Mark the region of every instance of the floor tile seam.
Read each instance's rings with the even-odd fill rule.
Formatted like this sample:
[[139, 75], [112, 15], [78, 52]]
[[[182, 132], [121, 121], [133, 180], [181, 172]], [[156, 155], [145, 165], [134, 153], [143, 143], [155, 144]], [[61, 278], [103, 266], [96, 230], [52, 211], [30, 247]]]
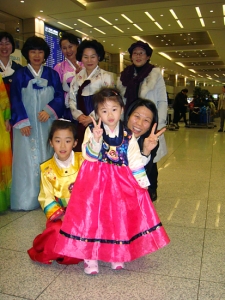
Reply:
[[[156, 276], [154, 275], [158, 276], [174, 278], [179, 279], [185, 279], [198, 282], [199, 281], [199, 277], [198, 279], [197, 277], [193, 279], [193, 277], [183, 276], [172, 275], [166, 274], [164, 274], [152, 272], [150, 274]], [[124, 269], [127, 271], [134, 273], [144, 274], [148, 274], [150, 273], [148, 272], [147, 272], [139, 270], [130, 270]]]
[[38, 300], [38, 299], [45, 291], [46, 290], [48, 289], [50, 285], [54, 283], [54, 282], [68, 266], [69, 265], [65, 266], [65, 268], [60, 271], [59, 270], [59, 274], [58, 272], [57, 274], [45, 288], [37, 295], [35, 299], [37, 299]]
[[18, 299], [27, 300], [35, 300], [31, 298], [27, 298], [23, 296], [23, 297], [18, 296], [13, 294], [9, 294], [4, 292], [0, 292], [0, 296], [2, 293], [2, 295], [6, 295], [12, 297], [16, 297], [16, 299], [20, 300]]

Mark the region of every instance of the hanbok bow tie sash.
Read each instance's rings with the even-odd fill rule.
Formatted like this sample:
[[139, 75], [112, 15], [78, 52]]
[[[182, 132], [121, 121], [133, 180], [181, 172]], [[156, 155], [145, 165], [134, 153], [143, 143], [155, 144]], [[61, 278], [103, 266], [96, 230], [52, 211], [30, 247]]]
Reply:
[[86, 115], [88, 114], [86, 111], [86, 107], [85, 107], [83, 99], [82, 94], [83, 89], [89, 84], [90, 84], [91, 81], [89, 80], [85, 80], [81, 86], [79, 88], [77, 94], [77, 108], [80, 110]]

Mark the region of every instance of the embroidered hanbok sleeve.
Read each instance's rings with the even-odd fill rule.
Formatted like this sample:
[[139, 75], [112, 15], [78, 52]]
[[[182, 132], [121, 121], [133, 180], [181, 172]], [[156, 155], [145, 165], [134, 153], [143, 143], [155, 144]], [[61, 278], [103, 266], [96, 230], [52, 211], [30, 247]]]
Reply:
[[49, 72], [51, 73], [52, 79], [52, 83], [54, 90], [54, 97], [44, 108], [44, 109], [50, 116], [53, 120], [56, 119], [61, 118], [63, 114], [64, 110], [64, 92], [62, 88], [62, 84], [61, 84], [59, 76], [57, 72], [49, 68]]
[[129, 143], [128, 150], [128, 163], [131, 170], [140, 187], [144, 188], [150, 185], [148, 178], [145, 171], [144, 165], [142, 160], [142, 156], [140, 152], [139, 146], [136, 139], [133, 135]]
[[99, 153], [101, 149], [102, 145], [102, 140], [103, 140], [102, 138], [98, 144], [94, 139], [93, 135], [90, 128], [88, 127], [87, 127], [85, 132], [84, 139], [82, 145], [82, 154], [84, 158], [85, 159], [89, 161], [97, 161], [98, 159]]
[[79, 76], [79, 72], [73, 79], [70, 86], [69, 97], [69, 105], [72, 115], [75, 120], [77, 120], [79, 116], [83, 114], [83, 112], [82, 111], [77, 109], [77, 92], [79, 87], [77, 77]]
[[52, 220], [56, 220], [60, 218], [64, 215], [65, 209], [65, 208], [61, 206], [59, 202], [56, 202], [54, 194], [54, 190], [53, 186], [50, 181], [51, 179], [49, 177], [48, 172], [41, 167], [41, 183], [39, 197], [38, 195], [38, 200], [47, 218], [48, 219]]
[[27, 126], [30, 126], [30, 122], [28, 118], [27, 113], [23, 104], [22, 99], [22, 82], [24, 79], [24, 75], [23, 77], [24, 72], [24, 68], [21, 68], [13, 74], [11, 86], [10, 84], [10, 91], [11, 111], [11, 117], [10, 122], [13, 127], [19, 129], [23, 128]]
[[4, 121], [9, 120], [10, 118], [10, 104], [6, 89], [4, 83], [2, 79], [2, 77], [0, 77], [0, 107], [3, 114]]

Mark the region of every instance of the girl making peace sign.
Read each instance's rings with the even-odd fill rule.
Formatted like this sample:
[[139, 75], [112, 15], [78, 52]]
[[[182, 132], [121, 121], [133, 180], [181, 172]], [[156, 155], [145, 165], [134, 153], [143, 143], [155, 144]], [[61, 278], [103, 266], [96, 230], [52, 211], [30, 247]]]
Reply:
[[56, 246], [55, 251], [63, 255], [84, 259], [84, 273], [89, 274], [98, 274], [98, 260], [110, 262], [112, 269], [124, 269], [124, 263], [155, 251], [163, 247], [169, 243], [169, 239], [149, 198], [147, 187], [149, 183], [146, 173], [137, 141], [131, 131], [125, 127], [120, 120], [124, 105], [121, 97], [117, 89], [105, 88], [93, 96], [95, 111], [99, 118], [98, 123], [93, 120], [93, 125], [87, 127], [82, 147], [82, 152], [85, 159], [82, 165], [75, 183]]

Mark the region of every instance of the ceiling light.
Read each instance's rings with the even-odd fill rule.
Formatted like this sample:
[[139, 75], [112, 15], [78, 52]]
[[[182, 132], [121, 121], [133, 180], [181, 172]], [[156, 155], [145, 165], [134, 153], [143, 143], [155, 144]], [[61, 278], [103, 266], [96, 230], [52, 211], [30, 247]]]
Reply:
[[57, 23], [62, 25], [68, 28], [73, 29], [73, 28], [63, 23], [59, 22], [57, 22]]
[[177, 20], [178, 25], [182, 28], [183, 28], [183, 26], [181, 22], [179, 21], [181, 20]]
[[107, 34], [106, 33], [96, 28], [94, 28], [95, 30], [103, 34]]
[[185, 68], [185, 65], [180, 62], [174, 62], [177, 64], [184, 68]]
[[205, 24], [203, 18], [200, 18], [200, 20], [202, 27], [205, 27]]
[[216, 23], [216, 21], [212, 21], [212, 23]]
[[123, 33], [125, 32], [123, 31], [119, 28], [117, 26], [113, 26], [115, 29]]
[[213, 74], [217, 77], [219, 77], [219, 75], [215, 74]]
[[22, 0], [19, 2], [24, 3], [24, 1]]
[[125, 15], [123, 14], [120, 15], [128, 21], [128, 22], [132, 23], [134, 22]]
[[[143, 39], [139, 36], [132, 36], [132, 38], [138, 41], [141, 41], [148, 44], [153, 50], [155, 48], [150, 44], [148, 43]], [[126, 50], [126, 52], [127, 52], [127, 51]]]
[[79, 30], [74, 30], [82, 34], [83, 35], [87, 36], [89, 35]]
[[202, 18], [201, 12], [199, 7], [195, 7], [197, 13], [200, 19], [201, 18]]
[[192, 69], [187, 69], [190, 71], [194, 73], [196, 73], [196, 71]]
[[213, 11], [214, 10], [210, 10], [211, 14]]
[[100, 16], [99, 18], [103, 21], [110, 25], [114, 25], [113, 24], [109, 22], [109, 21], [104, 18]]
[[77, 0], [77, 2], [78, 2], [85, 6], [87, 5], [86, 1], [82, 0]]
[[87, 23], [84, 21], [80, 19], [77, 19], [78, 21], [90, 27], [94, 27], [88, 23]]
[[43, 11], [44, 10], [40, 10], [41, 14]]
[[151, 16], [152, 15], [147, 12], [144, 13], [154, 22], [155, 22], [155, 19]]
[[225, 5], [223, 5], [223, 15], [225, 15]]
[[169, 10], [175, 19], [177, 20], [178, 18], [175, 13], [173, 9], [171, 9]]
[[143, 29], [136, 24], [133, 24], [135, 27], [141, 31], [143, 31]]
[[163, 52], [160, 52], [158, 53], [169, 60], [173, 60], [172, 59], [170, 56]]
[[163, 29], [158, 22], [154, 22], [157, 27], [162, 30], [163, 30]]

